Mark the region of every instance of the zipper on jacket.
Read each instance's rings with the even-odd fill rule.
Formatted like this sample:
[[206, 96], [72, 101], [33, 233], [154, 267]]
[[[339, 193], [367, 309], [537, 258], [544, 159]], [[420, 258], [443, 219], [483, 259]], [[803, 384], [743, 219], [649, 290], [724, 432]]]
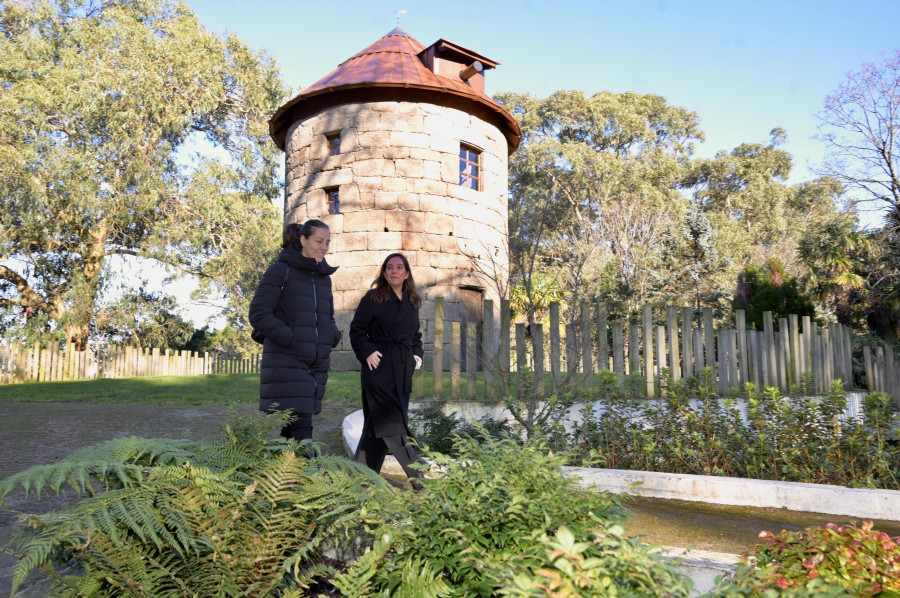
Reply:
[[311, 370], [306, 370], [310, 377], [314, 383], [314, 386], [316, 390], [318, 387], [318, 383], [314, 375], [313, 376]]
[[314, 272], [311, 274], [312, 280], [313, 291], [314, 305], [314, 311], [315, 317], [314, 324], [317, 346], [319, 342], [318, 320], [317, 297], [316, 279], [316, 275]]

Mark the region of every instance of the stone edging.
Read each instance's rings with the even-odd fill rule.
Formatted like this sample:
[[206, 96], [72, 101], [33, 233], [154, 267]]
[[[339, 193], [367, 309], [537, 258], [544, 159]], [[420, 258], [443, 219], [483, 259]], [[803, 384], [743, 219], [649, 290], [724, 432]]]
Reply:
[[[573, 467], [563, 467], [567, 475], [577, 477], [579, 486], [617, 494], [626, 493], [642, 496], [729, 505], [786, 509], [832, 515], [842, 515], [865, 519], [900, 521], [900, 491], [850, 488], [841, 486], [682, 474]], [[354, 453], [361, 432], [363, 417], [360, 409], [345, 418], [342, 428], [343, 443], [348, 454]], [[404, 475], [398, 463], [389, 454], [381, 471], [395, 475]]]
[[842, 515], [865, 519], [900, 521], [900, 491], [888, 490], [847, 488], [842, 486], [696, 475], [573, 467], [565, 467], [567, 474], [578, 478], [580, 486], [618, 494], [626, 492], [642, 496], [729, 505], [784, 509], [833, 515]]

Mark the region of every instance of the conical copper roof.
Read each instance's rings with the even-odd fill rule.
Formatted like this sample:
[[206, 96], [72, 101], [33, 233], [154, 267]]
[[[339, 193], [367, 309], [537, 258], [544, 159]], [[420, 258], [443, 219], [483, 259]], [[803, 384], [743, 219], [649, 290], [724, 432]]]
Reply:
[[[333, 71], [317, 82], [298, 93], [278, 109], [269, 121], [271, 136], [282, 150], [287, 130], [294, 122], [329, 107], [344, 103], [370, 101], [399, 101], [428, 102], [464, 110], [496, 125], [506, 137], [510, 153], [516, 149], [521, 138], [521, 130], [515, 118], [489, 96], [458, 78], [454, 79], [436, 74], [424, 63], [421, 56], [426, 47], [398, 27], [382, 38], [343, 62]], [[467, 50], [454, 46], [455, 51], [459, 49], [493, 69], [498, 63]], [[439, 39], [438, 44], [449, 43]]]

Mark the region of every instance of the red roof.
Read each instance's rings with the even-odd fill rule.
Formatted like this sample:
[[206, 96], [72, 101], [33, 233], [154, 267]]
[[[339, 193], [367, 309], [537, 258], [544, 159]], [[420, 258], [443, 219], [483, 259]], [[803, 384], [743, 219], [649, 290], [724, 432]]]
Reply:
[[[427, 48], [398, 27], [379, 40], [342, 63], [333, 71], [289, 100], [277, 110], [270, 120], [270, 134], [280, 148], [284, 149], [285, 135], [291, 124], [323, 109], [343, 103], [365, 101], [424, 101], [457, 108], [476, 115], [496, 125], [506, 137], [510, 153], [516, 149], [521, 138], [521, 130], [515, 118], [488, 95], [472, 87], [462, 80], [437, 75], [425, 65], [419, 54]], [[445, 45], [481, 59], [486, 68], [493, 68], [497, 63], [440, 39], [435, 45]]]

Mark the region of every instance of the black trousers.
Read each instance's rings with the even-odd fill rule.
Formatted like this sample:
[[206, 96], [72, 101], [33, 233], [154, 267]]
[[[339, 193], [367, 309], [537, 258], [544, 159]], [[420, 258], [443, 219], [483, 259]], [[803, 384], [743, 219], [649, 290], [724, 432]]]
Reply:
[[298, 443], [306, 439], [311, 440], [313, 436], [312, 414], [304, 413], [295, 413], [294, 418], [290, 423], [282, 428], [280, 435], [287, 439], [293, 438]]
[[377, 473], [380, 471], [388, 451], [392, 453], [410, 479], [423, 477], [423, 472], [409, 466], [419, 460], [417, 452], [409, 443], [407, 435], [401, 435], [379, 438], [370, 432], [369, 427], [364, 425], [363, 430], [354, 459], [357, 462], [365, 465]]

